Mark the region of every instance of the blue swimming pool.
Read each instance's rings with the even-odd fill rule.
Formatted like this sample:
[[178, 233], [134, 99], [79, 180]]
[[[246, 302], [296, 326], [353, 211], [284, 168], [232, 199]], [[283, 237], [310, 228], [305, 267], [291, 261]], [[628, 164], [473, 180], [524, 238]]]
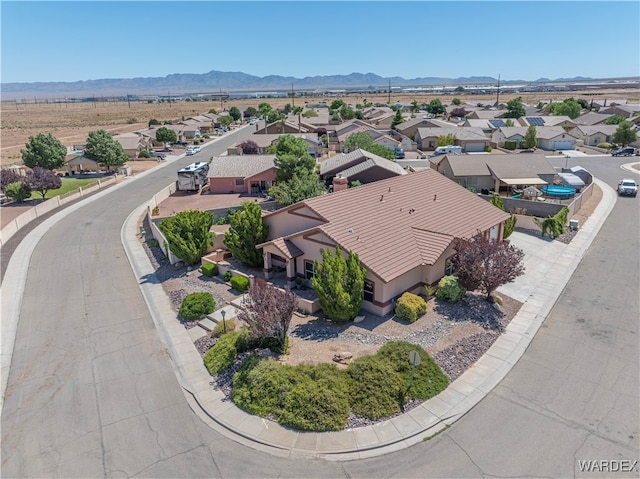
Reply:
[[548, 185], [541, 188], [542, 193], [547, 196], [556, 197], [572, 197], [576, 194], [576, 189], [572, 187], [563, 186], [555, 185]]

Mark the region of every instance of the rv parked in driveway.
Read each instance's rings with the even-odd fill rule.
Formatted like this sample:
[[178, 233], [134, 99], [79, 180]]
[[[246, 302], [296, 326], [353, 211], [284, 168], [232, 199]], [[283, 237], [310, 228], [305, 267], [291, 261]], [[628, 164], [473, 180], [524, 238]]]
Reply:
[[447, 146], [443, 146], [437, 147], [431, 157], [433, 157], [446, 154], [462, 154], [462, 147], [460, 146], [448, 145]]
[[205, 162], [195, 162], [177, 171], [176, 189], [179, 191], [198, 191], [207, 183], [207, 176], [209, 169], [209, 163]]

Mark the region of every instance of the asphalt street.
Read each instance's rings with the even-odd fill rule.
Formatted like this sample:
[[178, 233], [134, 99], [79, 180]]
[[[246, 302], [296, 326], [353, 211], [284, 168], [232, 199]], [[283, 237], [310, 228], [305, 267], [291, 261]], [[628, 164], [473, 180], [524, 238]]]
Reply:
[[[192, 409], [179, 385], [169, 357], [155, 329], [120, 242], [120, 227], [131, 211], [175, 179], [176, 169], [199, 158], [190, 156], [159, 169], [87, 204], [47, 229], [30, 259], [17, 253], [11, 261], [30, 261], [2, 415], [2, 477], [432, 477], [525, 476], [572, 477], [581, 474], [577, 461], [639, 459], [639, 319], [640, 217], [637, 198], [620, 198], [544, 325], [520, 361], [497, 387], [468, 414], [439, 436], [403, 451], [371, 459], [339, 463], [308, 459], [274, 457], [232, 442], [204, 424]], [[619, 178], [630, 175], [617, 167], [626, 160], [608, 157], [571, 159], [614, 187]], [[235, 141], [232, 134], [197, 155], [206, 156], [217, 153]]]

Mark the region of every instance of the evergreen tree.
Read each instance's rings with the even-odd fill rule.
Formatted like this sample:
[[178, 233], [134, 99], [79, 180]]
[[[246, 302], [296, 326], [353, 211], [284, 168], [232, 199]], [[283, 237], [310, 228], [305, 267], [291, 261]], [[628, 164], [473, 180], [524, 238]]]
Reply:
[[633, 127], [633, 122], [625, 120], [618, 124], [618, 127], [612, 136], [613, 141], [617, 144], [624, 146], [637, 141], [637, 133]]
[[49, 170], [60, 168], [64, 165], [67, 152], [66, 148], [59, 140], [49, 133], [47, 135], [40, 133], [34, 136], [30, 136], [25, 146], [25, 149], [20, 150], [24, 165], [30, 168], [40, 167]]
[[391, 127], [394, 131], [398, 125], [402, 123], [403, 123], [403, 119], [401, 110], [397, 108], [393, 121], [392, 119]]
[[366, 269], [361, 267], [358, 255], [350, 251], [346, 261], [340, 247], [336, 246], [335, 253], [328, 248], [322, 250], [322, 263], [316, 260], [314, 262], [314, 276], [311, 280], [312, 285], [319, 299], [321, 308], [327, 317], [336, 321], [345, 321], [352, 320], [359, 312], [363, 298], [364, 282], [366, 274]]
[[522, 103], [522, 97], [518, 97], [508, 101], [506, 105], [508, 112], [503, 116], [506, 118], [519, 118], [525, 115], [526, 113], [525, 109]]
[[86, 144], [84, 155], [88, 158], [92, 159], [106, 166], [108, 171], [110, 171], [110, 166], [121, 166], [129, 159], [121, 144], [113, 139], [111, 135], [104, 130], [97, 130], [89, 133]]
[[254, 202], [246, 201], [242, 203], [242, 208], [229, 217], [230, 225], [230, 230], [225, 234], [224, 245], [232, 252], [233, 256], [244, 264], [251, 267], [258, 267], [263, 265], [263, 250], [254, 247], [266, 241], [268, 234], [268, 226], [263, 223], [260, 205]]
[[160, 222], [159, 227], [167, 241], [170, 251], [188, 265], [197, 264], [213, 243], [213, 235], [210, 231], [214, 218], [212, 214], [206, 211], [190, 210], [177, 213], [174, 217], [165, 219]]
[[537, 141], [536, 128], [534, 125], [530, 125], [528, 128], [524, 138], [522, 146], [527, 149], [535, 148], [537, 145]]

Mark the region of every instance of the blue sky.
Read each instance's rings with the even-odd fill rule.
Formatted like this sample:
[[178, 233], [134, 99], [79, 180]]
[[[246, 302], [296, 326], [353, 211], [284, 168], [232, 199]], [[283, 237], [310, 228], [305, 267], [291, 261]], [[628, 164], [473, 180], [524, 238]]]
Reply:
[[551, 1], [446, 1], [270, 2], [183, 2], [161, 1], [98, 2], [1, 1], [1, 82], [72, 81], [109, 78], [155, 77], [176, 73], [204, 73], [212, 70], [239, 71], [259, 76], [278, 75], [298, 77], [371, 72], [382, 76], [427, 77], [499, 76], [506, 80], [571, 77], [577, 76], [604, 78], [640, 75], [640, 1]]

